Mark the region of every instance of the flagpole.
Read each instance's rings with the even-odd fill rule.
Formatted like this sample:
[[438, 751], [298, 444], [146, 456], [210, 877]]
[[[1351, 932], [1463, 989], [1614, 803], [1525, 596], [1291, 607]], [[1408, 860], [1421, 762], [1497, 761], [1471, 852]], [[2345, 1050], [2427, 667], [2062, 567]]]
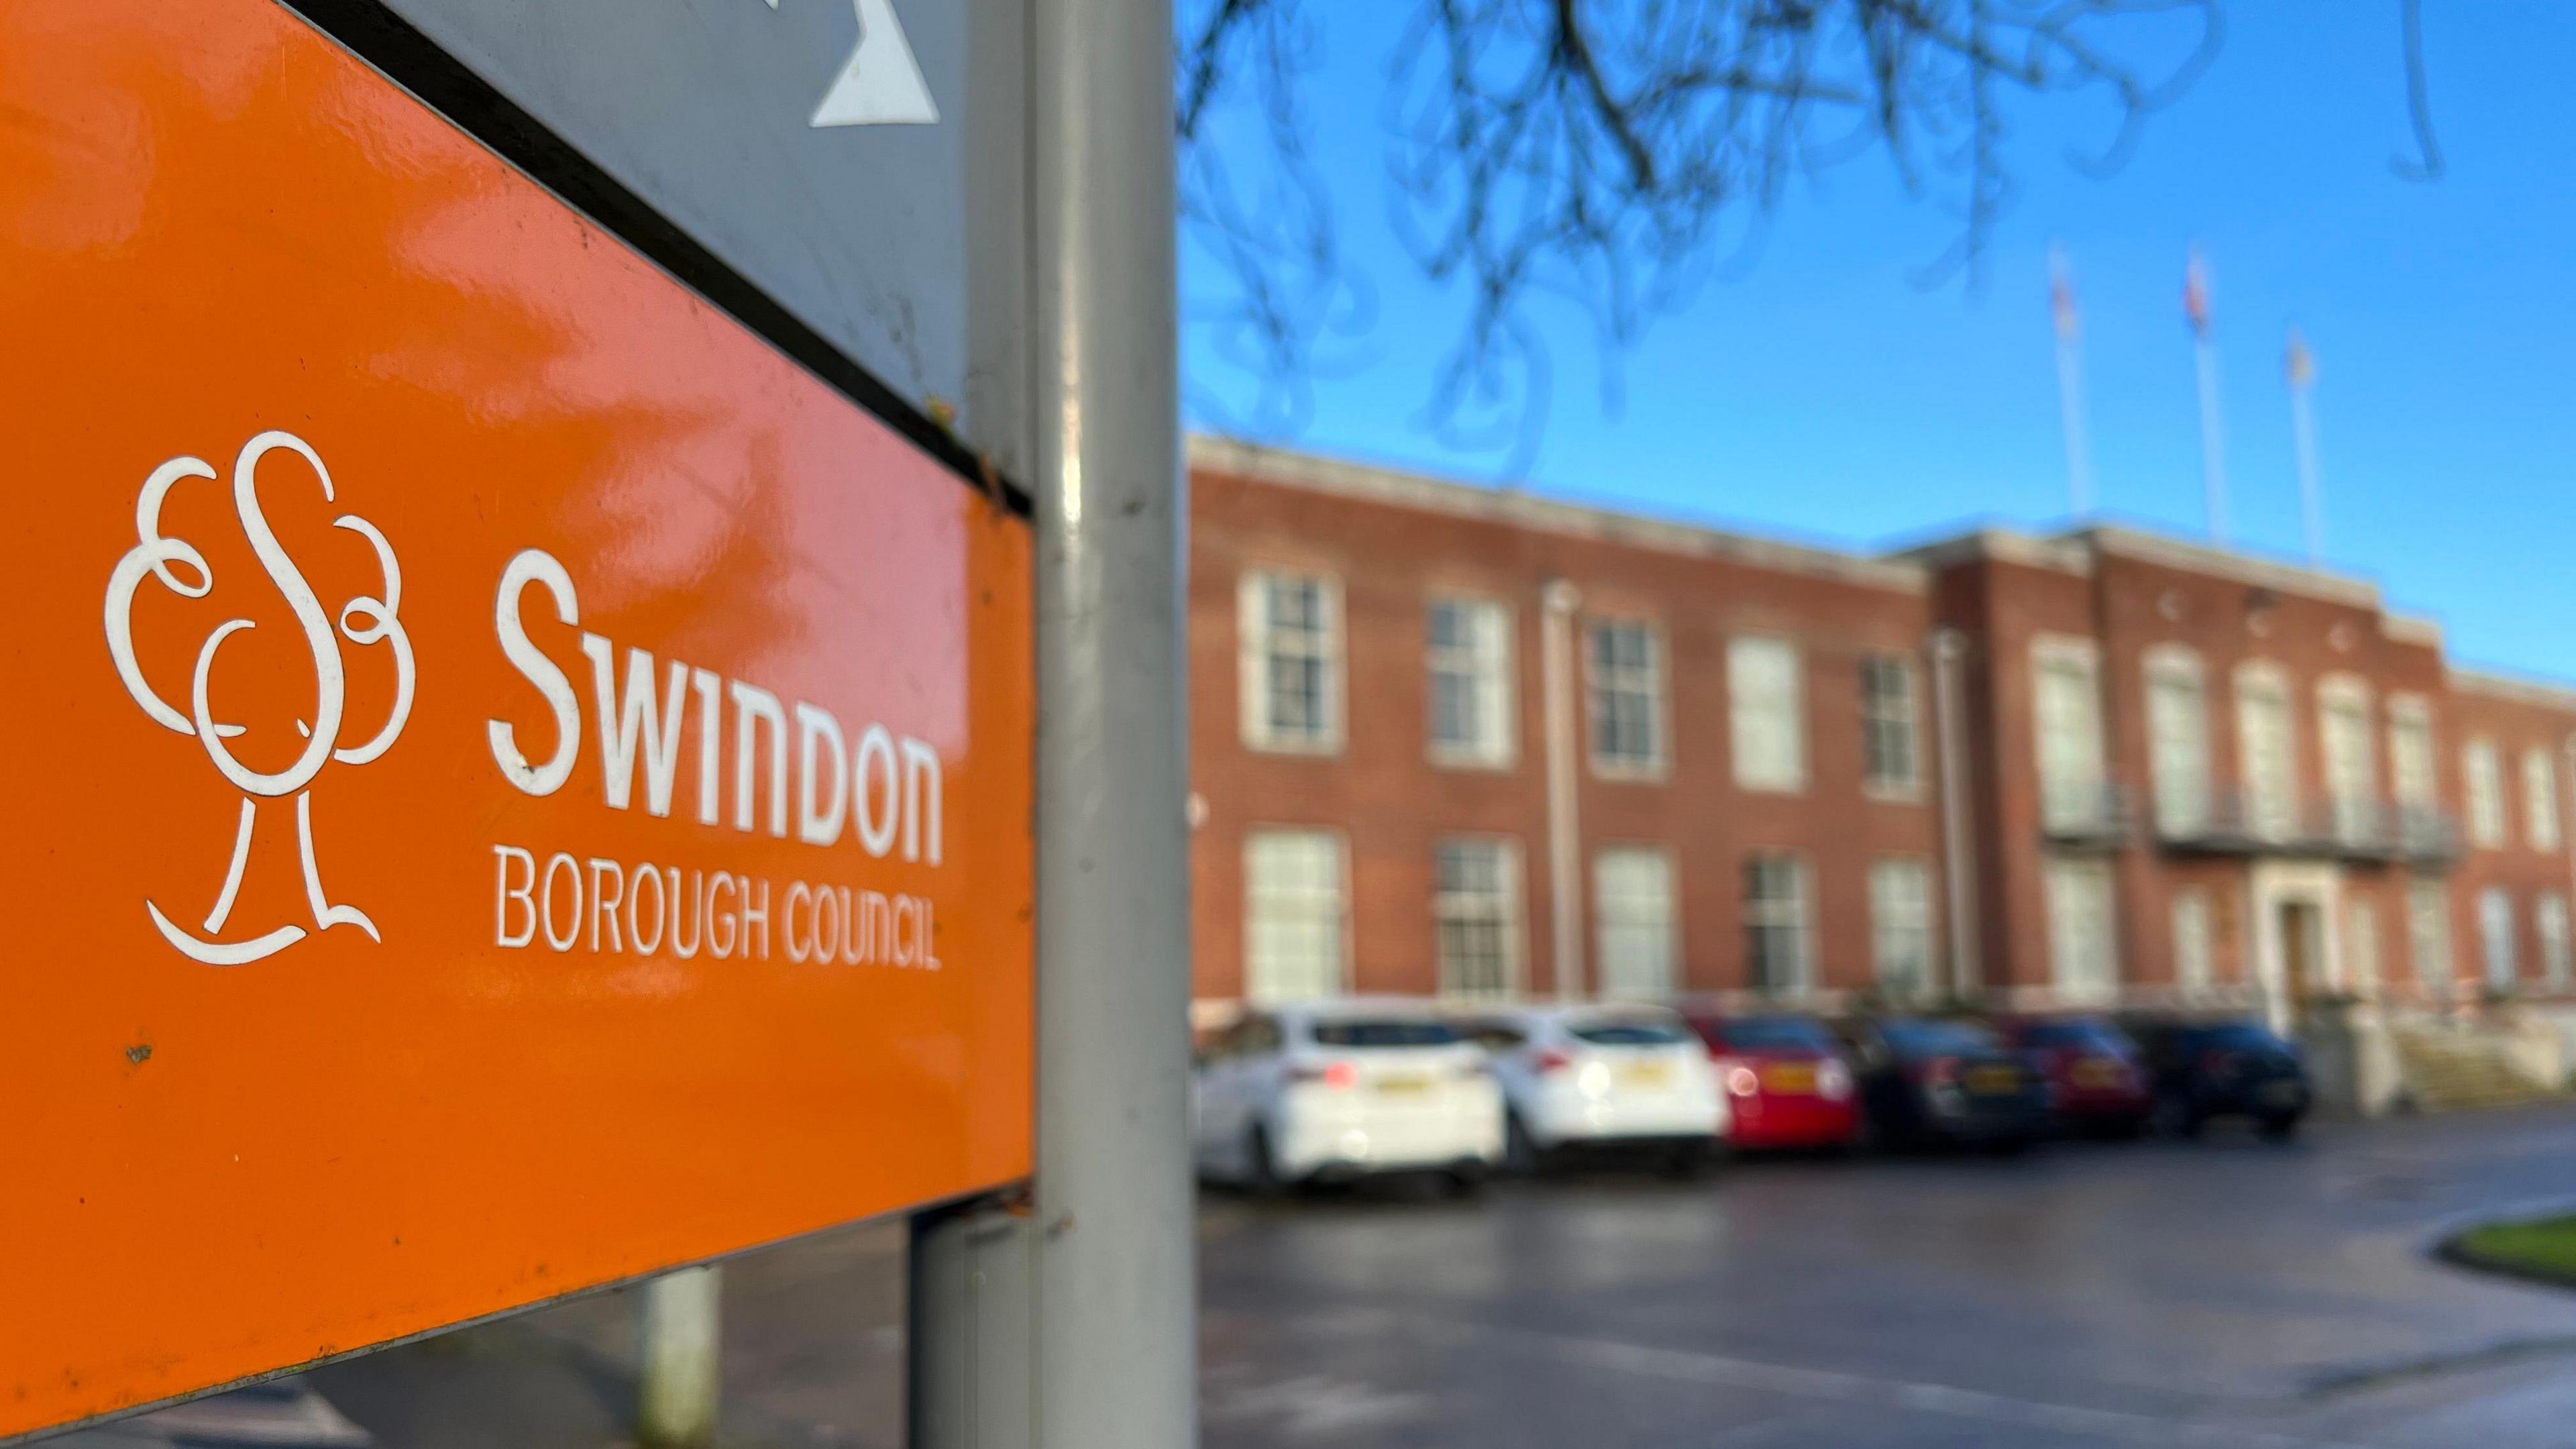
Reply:
[[2307, 555], [2310, 567], [2322, 567], [2322, 507], [2311, 393], [2314, 377], [2313, 358], [2295, 327], [2290, 332], [2285, 364], [2290, 386], [2297, 463], [2300, 484]]
[[2050, 252], [2052, 313], [2057, 337], [2056, 359], [2072, 516], [2080, 519], [2092, 512], [2094, 497], [2087, 445], [2079, 325], [2070, 267], [2062, 248], [2053, 244]]
[[2208, 268], [2199, 250], [2194, 248], [2187, 273], [2186, 309], [2195, 337], [2206, 511], [2212, 543], [2224, 546], [2226, 539], [2224, 460], [2216, 357], [2210, 311]]

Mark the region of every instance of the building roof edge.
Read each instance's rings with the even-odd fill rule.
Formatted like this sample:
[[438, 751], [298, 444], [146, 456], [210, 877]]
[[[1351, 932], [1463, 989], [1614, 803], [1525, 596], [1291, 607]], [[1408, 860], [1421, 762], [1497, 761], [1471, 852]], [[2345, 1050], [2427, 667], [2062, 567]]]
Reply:
[[1194, 432], [1187, 438], [1187, 465], [1260, 482], [1458, 517], [1512, 524], [1572, 537], [1618, 543], [1917, 595], [1929, 589], [1929, 569], [1911, 560], [1845, 553], [1541, 497], [1527, 492], [1492, 487]]
[[2449, 684], [2456, 691], [2478, 694], [2497, 699], [2576, 714], [2576, 686], [2522, 678], [2452, 665], [2447, 671]]
[[2372, 581], [2258, 557], [2114, 524], [2096, 524], [2063, 537], [2085, 540], [2101, 552], [2200, 573], [2213, 574], [2256, 586], [2378, 610], [2381, 606], [2380, 590]]

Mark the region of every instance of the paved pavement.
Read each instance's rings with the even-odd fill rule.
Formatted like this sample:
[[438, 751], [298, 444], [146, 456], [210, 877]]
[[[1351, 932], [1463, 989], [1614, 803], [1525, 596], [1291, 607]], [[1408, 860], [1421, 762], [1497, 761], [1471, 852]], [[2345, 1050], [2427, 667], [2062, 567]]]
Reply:
[[[1264, 1203], [1211, 1195], [1202, 1214], [1205, 1442], [1213, 1449], [1597, 1446], [1601, 1449], [1893, 1448], [2063, 1449], [2185, 1443], [2231, 1449], [2515, 1449], [2576, 1445], [2576, 1296], [2477, 1277], [2428, 1261], [2424, 1250], [2450, 1223], [2576, 1201], [2576, 1104], [2510, 1112], [2329, 1126], [2284, 1149], [2222, 1134], [2203, 1144], [2066, 1145], [2025, 1159], [1746, 1162], [1689, 1185], [1612, 1172], [1500, 1186], [1475, 1203], [1396, 1189]], [[793, 1449], [900, 1445], [901, 1235], [877, 1225], [742, 1258], [728, 1271], [727, 1443]], [[619, 1442], [631, 1402], [633, 1301], [614, 1293], [321, 1370], [306, 1378], [385, 1449], [585, 1449]]]

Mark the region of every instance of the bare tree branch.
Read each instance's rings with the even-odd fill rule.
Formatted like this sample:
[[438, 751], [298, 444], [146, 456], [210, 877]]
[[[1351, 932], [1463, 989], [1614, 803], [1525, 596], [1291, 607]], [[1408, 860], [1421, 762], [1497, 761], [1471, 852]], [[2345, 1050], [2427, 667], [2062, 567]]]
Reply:
[[[1974, 276], [1986, 243], [2017, 193], [2008, 119], [2023, 98], [2092, 95], [2117, 121], [2107, 145], [2077, 163], [2098, 171], [2124, 162], [2146, 120], [2205, 71], [2221, 39], [2219, 0], [1416, 0], [1392, 54], [1384, 111], [1391, 220], [1428, 278], [1459, 286], [1467, 313], [1455, 344], [1435, 373], [1422, 421], [1450, 445], [1509, 450], [1512, 468], [1526, 464], [1544, 418], [1552, 371], [1530, 304], [1553, 297], [1590, 318], [1613, 392], [1619, 358], [1651, 322], [1689, 299], [1736, 231], [1750, 235], [1794, 180], [1879, 149], [1911, 193], [1930, 196], [1958, 216], [1956, 240], [1923, 270], [1927, 281]], [[1193, 324], [1217, 327], [1221, 353], [1259, 378], [1258, 414], [1275, 425], [1302, 421], [1318, 352], [1354, 334], [1367, 292], [1333, 244], [1329, 194], [1308, 156], [1296, 89], [1320, 44], [1304, 0], [1198, 0], [1185, 24], [1176, 95], [1182, 126], [1185, 225], [1234, 282], [1222, 297], [1194, 305]], [[1260, 126], [1277, 164], [1271, 185], [1246, 189], [1215, 160], [1218, 115]]]
[[2417, 147], [2417, 157], [2394, 157], [2391, 168], [2402, 178], [2418, 181], [2437, 181], [2445, 172], [2445, 159], [2433, 128], [2421, 27], [2421, 0], [2402, 0], [2401, 19], [2410, 122]]

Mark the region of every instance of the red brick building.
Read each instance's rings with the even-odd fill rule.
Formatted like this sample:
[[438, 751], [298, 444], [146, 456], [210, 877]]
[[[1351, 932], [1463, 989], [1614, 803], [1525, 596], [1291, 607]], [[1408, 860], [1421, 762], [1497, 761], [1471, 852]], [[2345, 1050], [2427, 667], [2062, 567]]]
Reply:
[[2576, 692], [2452, 670], [2433, 625], [2385, 613], [2371, 584], [2107, 526], [2046, 539], [1988, 530], [1881, 557], [1818, 550], [1278, 451], [1203, 440], [1193, 445], [1190, 617], [1196, 979], [1203, 1004], [1346, 991], [1647, 996], [1708, 991], [1807, 999], [1976, 997], [2020, 1004], [2234, 1002], [2272, 1010], [2329, 994], [2431, 1006], [2493, 992], [2552, 997], [2570, 991], [2568, 788], [2576, 766]]

